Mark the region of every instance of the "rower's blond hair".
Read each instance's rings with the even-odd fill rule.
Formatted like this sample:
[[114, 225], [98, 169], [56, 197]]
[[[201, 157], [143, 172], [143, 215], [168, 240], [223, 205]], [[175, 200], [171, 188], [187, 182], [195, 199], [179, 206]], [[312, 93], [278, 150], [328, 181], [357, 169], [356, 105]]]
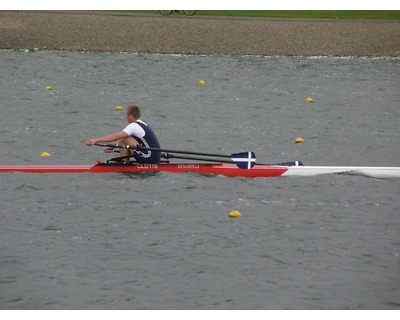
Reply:
[[127, 107], [126, 114], [127, 116], [132, 115], [136, 118], [139, 119], [141, 115], [141, 113], [139, 107], [135, 105], [132, 105]]

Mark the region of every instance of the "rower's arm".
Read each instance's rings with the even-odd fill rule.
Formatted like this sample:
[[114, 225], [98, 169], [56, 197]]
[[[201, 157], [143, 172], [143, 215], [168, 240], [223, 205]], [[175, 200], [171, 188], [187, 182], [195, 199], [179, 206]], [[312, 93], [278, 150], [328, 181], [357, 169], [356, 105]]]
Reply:
[[128, 135], [126, 132], [122, 131], [120, 131], [120, 132], [102, 137], [91, 139], [90, 139], [86, 141], [86, 145], [88, 145], [90, 146], [98, 142], [111, 142], [122, 139], [123, 139], [129, 136]]

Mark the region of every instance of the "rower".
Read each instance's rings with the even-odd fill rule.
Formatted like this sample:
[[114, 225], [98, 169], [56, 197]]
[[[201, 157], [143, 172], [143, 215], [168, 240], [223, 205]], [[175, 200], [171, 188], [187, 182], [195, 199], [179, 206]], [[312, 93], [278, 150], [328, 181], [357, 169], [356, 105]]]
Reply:
[[[101, 137], [87, 140], [86, 143], [89, 146], [99, 142], [112, 142], [117, 141], [118, 145], [133, 146], [139, 145], [148, 148], [160, 148], [160, 144], [156, 135], [152, 129], [148, 124], [141, 120], [141, 113], [139, 107], [135, 105], [127, 106], [126, 117], [129, 124], [121, 131], [116, 133]], [[161, 158], [161, 152], [152, 150], [141, 150], [139, 152], [133, 148], [120, 148], [121, 161], [129, 162], [129, 158], [134, 158], [139, 163], [151, 163], [155, 164], [160, 162]], [[104, 152], [111, 152], [114, 148], [108, 147], [104, 148]]]

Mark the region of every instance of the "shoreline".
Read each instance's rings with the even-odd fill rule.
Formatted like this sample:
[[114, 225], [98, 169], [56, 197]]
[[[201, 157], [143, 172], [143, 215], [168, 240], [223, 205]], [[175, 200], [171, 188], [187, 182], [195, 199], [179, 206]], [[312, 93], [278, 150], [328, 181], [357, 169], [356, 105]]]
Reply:
[[0, 49], [29, 50], [27, 49], [94, 52], [115, 52], [204, 55], [257, 56], [281, 56], [400, 57], [400, 21], [386, 20], [314, 20], [291, 19], [198, 16], [188, 17], [181, 15], [164, 16], [155, 14], [134, 13], [51, 11], [0, 11]]

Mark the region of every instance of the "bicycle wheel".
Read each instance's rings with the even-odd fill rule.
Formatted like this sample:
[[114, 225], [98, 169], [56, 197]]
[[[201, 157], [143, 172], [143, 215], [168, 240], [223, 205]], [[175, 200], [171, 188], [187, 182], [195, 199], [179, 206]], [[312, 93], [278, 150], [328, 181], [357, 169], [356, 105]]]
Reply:
[[184, 12], [187, 16], [191, 16], [195, 15], [197, 10], [184, 10]]
[[170, 15], [172, 12], [172, 10], [159, 10], [162, 15]]

